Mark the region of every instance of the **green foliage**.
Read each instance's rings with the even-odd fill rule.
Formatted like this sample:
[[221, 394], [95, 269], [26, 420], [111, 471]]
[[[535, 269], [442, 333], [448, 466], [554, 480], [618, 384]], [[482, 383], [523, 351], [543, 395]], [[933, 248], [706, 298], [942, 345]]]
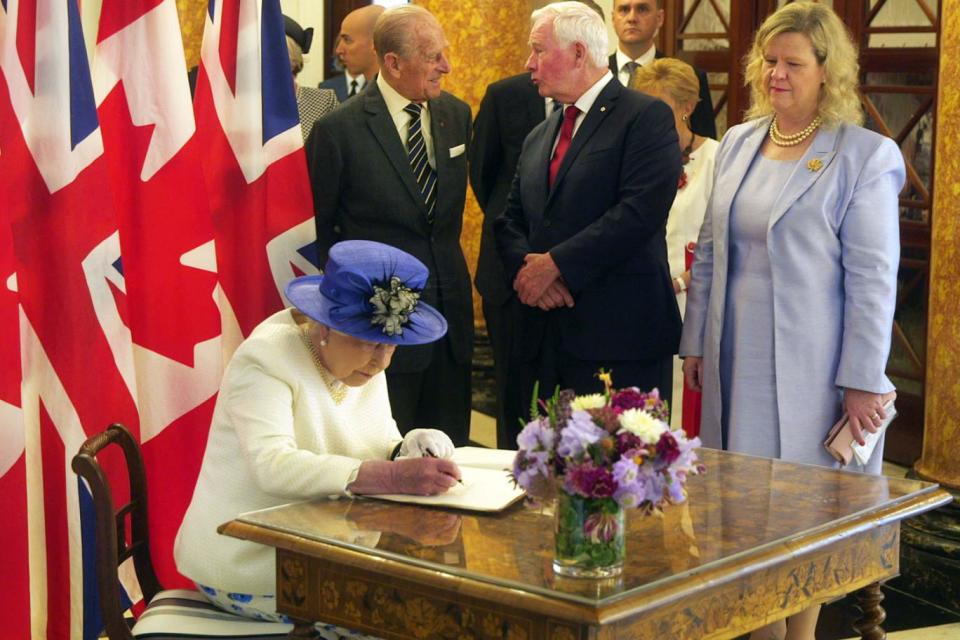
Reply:
[[608, 567], [624, 560], [624, 533], [622, 529], [608, 541], [597, 541], [591, 538], [586, 531], [586, 522], [591, 515], [600, 514], [623, 517], [621, 507], [611, 498], [587, 498], [572, 496], [561, 491], [557, 505], [557, 517], [555, 537], [555, 558], [564, 564], [575, 564], [584, 569]]

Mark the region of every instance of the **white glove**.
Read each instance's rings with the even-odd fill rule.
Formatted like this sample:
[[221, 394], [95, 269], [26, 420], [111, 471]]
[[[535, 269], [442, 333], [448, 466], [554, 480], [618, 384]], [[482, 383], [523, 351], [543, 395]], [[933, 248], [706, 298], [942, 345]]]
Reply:
[[454, 451], [454, 446], [450, 438], [444, 432], [434, 429], [423, 429], [417, 428], [407, 433], [402, 442], [398, 453], [397, 458], [412, 458], [421, 457], [452, 458]]

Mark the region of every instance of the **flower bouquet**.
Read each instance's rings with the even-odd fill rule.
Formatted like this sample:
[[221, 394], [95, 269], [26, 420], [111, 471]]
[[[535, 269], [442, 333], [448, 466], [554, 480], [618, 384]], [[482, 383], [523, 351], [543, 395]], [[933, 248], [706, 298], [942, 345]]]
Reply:
[[682, 431], [670, 431], [667, 421], [669, 410], [656, 389], [646, 394], [636, 388], [612, 389], [611, 375], [601, 370], [599, 376], [604, 384], [604, 393], [577, 396], [570, 390], [555, 392], [552, 400], [538, 402], [535, 388], [530, 420], [518, 437], [519, 450], [514, 461], [513, 478], [533, 498], [546, 499], [557, 496], [554, 571], [561, 575], [584, 577], [606, 577], [619, 574], [622, 569], [625, 547], [625, 508], [638, 508], [645, 514], [651, 514], [667, 503], [680, 503], [686, 498], [685, 483], [688, 475], [704, 472], [694, 450], [701, 444], [698, 438], [688, 439]]

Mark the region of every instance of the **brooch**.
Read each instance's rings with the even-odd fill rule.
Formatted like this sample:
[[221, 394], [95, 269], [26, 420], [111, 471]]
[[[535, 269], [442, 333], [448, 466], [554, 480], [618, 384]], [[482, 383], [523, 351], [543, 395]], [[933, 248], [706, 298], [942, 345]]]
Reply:
[[812, 172], [819, 171], [823, 166], [823, 162], [819, 159], [815, 158], [808, 161], [807, 166], [808, 170]]

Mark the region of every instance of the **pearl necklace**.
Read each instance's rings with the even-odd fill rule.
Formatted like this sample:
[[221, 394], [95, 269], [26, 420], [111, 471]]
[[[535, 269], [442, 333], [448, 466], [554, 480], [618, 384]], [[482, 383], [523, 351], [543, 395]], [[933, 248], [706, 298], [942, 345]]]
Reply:
[[312, 341], [307, 334], [306, 328], [301, 326], [300, 331], [301, 339], [311, 355], [314, 363], [333, 400], [336, 405], [340, 405], [345, 399], [349, 389], [347, 385], [336, 379], [321, 362], [319, 355]]
[[798, 133], [786, 135], [781, 132], [778, 126], [776, 116], [773, 117], [770, 125], [768, 134], [771, 141], [778, 146], [785, 147], [795, 146], [801, 143], [816, 131], [822, 122], [822, 118], [818, 114], [809, 125]]

